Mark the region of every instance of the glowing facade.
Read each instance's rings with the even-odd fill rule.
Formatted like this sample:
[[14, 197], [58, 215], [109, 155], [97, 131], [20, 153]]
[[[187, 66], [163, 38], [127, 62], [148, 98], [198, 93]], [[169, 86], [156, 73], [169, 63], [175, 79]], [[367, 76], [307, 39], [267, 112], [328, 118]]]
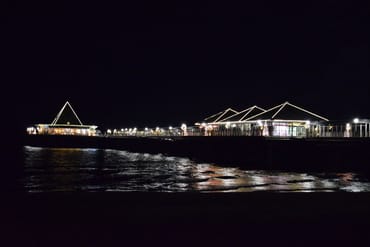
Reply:
[[37, 124], [33, 127], [27, 128], [28, 134], [53, 135], [70, 135], [93, 136], [97, 136], [97, 126], [93, 125], [83, 125], [81, 121], [78, 117], [76, 113], [73, 109], [70, 103], [67, 101], [57, 115], [51, 124]]
[[319, 115], [297, 106], [292, 104], [288, 102], [284, 102], [263, 112], [248, 118], [244, 121], [254, 126], [258, 126], [261, 130], [261, 135], [266, 136], [295, 137], [318, 136], [320, 131], [320, 126], [324, 123], [328, 122], [328, 119]]
[[204, 130], [204, 135], [237, 135], [283, 137], [304, 137], [311, 136], [311, 137], [320, 135], [320, 128], [322, 124], [329, 121], [328, 119], [314, 113], [287, 102], [281, 104], [266, 110], [255, 105], [244, 110], [227, 117], [219, 118], [212, 121], [208, 121], [199, 126]]

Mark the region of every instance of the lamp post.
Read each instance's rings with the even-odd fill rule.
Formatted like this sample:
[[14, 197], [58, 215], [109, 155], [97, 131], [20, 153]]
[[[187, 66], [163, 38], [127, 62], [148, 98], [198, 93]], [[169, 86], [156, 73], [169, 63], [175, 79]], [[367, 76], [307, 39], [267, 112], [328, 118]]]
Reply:
[[[357, 131], [358, 133], [357, 128], [360, 127], [360, 132], [359, 137], [362, 137], [362, 129], [361, 124], [359, 119], [358, 118], [354, 118], [353, 121], [353, 122], [355, 125], [355, 132], [357, 137]], [[357, 124], [359, 124], [360, 122], [360, 125]]]
[[186, 136], [187, 136], [187, 126], [184, 122], [181, 126], [181, 130], [183, 131], [183, 135]]

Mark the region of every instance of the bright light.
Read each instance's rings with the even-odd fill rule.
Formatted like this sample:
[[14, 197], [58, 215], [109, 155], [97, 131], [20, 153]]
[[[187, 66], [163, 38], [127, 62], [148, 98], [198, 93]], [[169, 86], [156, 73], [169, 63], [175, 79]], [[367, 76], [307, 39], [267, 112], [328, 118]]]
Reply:
[[355, 124], [359, 123], [359, 119], [358, 118], [354, 118], [353, 121]]
[[263, 121], [259, 120], [257, 122], [259, 126], [263, 126], [262, 122]]
[[206, 130], [210, 131], [214, 129], [213, 128], [212, 125], [210, 125], [206, 127]]
[[236, 124], [232, 124], [231, 127], [234, 128], [236, 127]]
[[145, 127], [145, 131], [148, 131], [148, 129], [149, 128]]
[[35, 128], [33, 127], [29, 127], [28, 126], [27, 131], [29, 134], [33, 134], [35, 132]]
[[310, 128], [310, 122], [308, 119], [305, 123], [305, 128], [308, 129]]
[[183, 135], [185, 136], [189, 135], [187, 133], [187, 126], [184, 122], [181, 126], [181, 130], [183, 131]]
[[113, 132], [109, 129], [107, 129], [107, 133], [110, 134]]
[[169, 126], [169, 130], [171, 131], [172, 130], [172, 126]]
[[351, 130], [351, 126], [348, 122], [346, 125], [346, 129], [347, 131]]

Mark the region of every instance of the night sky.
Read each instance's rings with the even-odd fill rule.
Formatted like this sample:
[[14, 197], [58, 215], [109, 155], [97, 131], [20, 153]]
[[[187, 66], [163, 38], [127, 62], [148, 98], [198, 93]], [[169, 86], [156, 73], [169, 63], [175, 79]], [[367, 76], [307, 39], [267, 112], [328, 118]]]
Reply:
[[238, 2], [220, 1], [196, 1], [192, 4], [187, 1], [119, 1], [115, 3], [88, 1], [84, 2], [70, 1], [9, 1], [5, 6], [6, 21], [2, 34], [4, 52], [3, 83], [6, 87], [7, 103], [20, 128], [35, 123], [50, 123], [64, 103], [69, 100], [83, 122], [87, 124], [94, 124], [107, 128], [180, 125], [183, 121], [189, 125], [228, 107], [242, 110], [254, 104], [267, 108], [288, 101], [331, 119], [350, 119], [354, 117], [370, 118], [369, 21], [369, 5], [358, 5], [352, 1], [292, 1], [283, 4], [279, 1], [242, 1]]

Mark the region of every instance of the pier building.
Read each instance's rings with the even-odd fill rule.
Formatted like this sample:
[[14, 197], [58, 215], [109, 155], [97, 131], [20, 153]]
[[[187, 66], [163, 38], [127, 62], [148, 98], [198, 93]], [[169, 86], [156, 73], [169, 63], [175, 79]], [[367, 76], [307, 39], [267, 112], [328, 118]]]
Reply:
[[84, 125], [79, 118], [69, 102], [67, 101], [63, 106], [56, 116], [52, 123], [48, 124], [37, 124], [31, 127], [28, 127], [27, 130], [28, 134], [55, 135], [74, 135], [89, 136], [93, 136], [98, 135], [97, 126], [93, 125]]
[[297, 106], [288, 102], [283, 103], [271, 108], [265, 111], [245, 119], [245, 122], [252, 126], [256, 126], [260, 128], [263, 136], [281, 136], [302, 137], [319, 135], [321, 129], [320, 127], [328, 123], [329, 119]]
[[285, 102], [266, 110], [255, 105], [233, 115], [219, 119], [216, 121], [203, 123], [200, 127], [204, 130], [204, 135], [232, 135], [255, 136], [288, 137], [309, 137], [319, 136], [322, 131], [322, 126], [327, 125], [329, 119], [314, 113], [303, 108], [287, 102]]

